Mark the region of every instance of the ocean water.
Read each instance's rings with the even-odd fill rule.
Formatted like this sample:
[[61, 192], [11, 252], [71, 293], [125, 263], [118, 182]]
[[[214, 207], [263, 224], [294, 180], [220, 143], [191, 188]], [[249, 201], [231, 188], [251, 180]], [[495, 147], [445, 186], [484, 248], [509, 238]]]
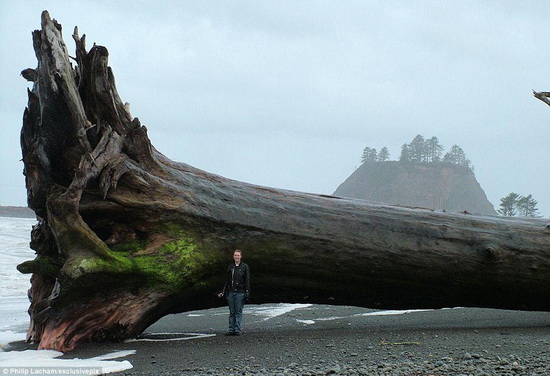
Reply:
[[30, 286], [30, 276], [19, 273], [16, 268], [18, 264], [34, 258], [34, 251], [29, 248], [31, 230], [37, 220], [30, 218], [16, 218], [0, 217], [0, 333], [0, 348], [12, 341], [24, 340], [29, 318], [27, 311], [29, 304], [27, 292]]

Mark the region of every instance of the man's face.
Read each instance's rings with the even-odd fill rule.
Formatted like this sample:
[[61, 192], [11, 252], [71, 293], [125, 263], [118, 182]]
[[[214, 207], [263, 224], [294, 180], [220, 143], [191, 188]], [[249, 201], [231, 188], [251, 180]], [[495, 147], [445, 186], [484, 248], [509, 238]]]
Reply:
[[241, 260], [241, 253], [239, 252], [234, 252], [233, 257], [234, 260], [236, 264], [239, 264]]

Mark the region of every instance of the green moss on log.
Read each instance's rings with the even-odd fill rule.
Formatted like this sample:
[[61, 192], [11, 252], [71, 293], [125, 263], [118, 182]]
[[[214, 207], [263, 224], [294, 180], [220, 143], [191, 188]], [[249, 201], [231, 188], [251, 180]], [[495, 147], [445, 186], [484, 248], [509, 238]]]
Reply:
[[131, 283], [138, 283], [142, 287], [161, 286], [165, 289], [172, 291], [181, 291], [184, 287], [200, 286], [201, 282], [200, 278], [212, 262], [201, 247], [197, 237], [182, 226], [174, 223], [161, 224], [154, 233], [168, 240], [157, 249], [153, 250], [145, 250], [150, 242], [144, 240], [122, 243], [112, 246], [111, 251], [112, 257], [108, 259], [100, 257], [92, 257], [84, 258], [78, 263], [79, 274], [96, 274], [109, 275], [113, 278], [127, 279]]
[[18, 265], [17, 266], [17, 270], [22, 273], [25, 274], [35, 273], [55, 278], [57, 277], [61, 268], [59, 261], [53, 258], [39, 255], [33, 260], [26, 261]]

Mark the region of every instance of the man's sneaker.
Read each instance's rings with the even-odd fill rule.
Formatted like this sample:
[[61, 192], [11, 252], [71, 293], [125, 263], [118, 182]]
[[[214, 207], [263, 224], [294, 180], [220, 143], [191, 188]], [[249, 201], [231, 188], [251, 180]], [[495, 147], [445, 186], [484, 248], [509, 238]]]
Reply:
[[226, 332], [225, 335], [228, 336], [233, 336], [237, 334], [234, 332]]

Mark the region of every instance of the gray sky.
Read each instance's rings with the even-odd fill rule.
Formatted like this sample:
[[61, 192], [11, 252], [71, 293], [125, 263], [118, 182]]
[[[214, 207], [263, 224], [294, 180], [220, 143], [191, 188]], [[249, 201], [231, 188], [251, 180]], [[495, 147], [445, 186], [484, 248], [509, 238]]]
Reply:
[[447, 152], [454, 143], [460, 145], [474, 165], [476, 177], [496, 210], [507, 193], [533, 194], [542, 215], [550, 217], [550, 147], [550, 107], [532, 97], [532, 90], [550, 91], [550, 45], [546, 31], [550, 10], [550, 1], [348, 1], [95, 1], [0, 0], [0, 167], [0, 205], [26, 205], [19, 138], [28, 84], [20, 75], [21, 69], [37, 66], [30, 33], [40, 27], [40, 12], [45, 9], [62, 24], [65, 42], [73, 52], [72, 29], [77, 24], [81, 34], [87, 34], [88, 49], [95, 43], [107, 46], [121, 99], [131, 103], [131, 111], [148, 129], [153, 145], [168, 157], [226, 177], [261, 185], [330, 195], [359, 165], [363, 148], [388, 146], [393, 160], [399, 157], [401, 145], [420, 134], [427, 138], [436, 136]]

